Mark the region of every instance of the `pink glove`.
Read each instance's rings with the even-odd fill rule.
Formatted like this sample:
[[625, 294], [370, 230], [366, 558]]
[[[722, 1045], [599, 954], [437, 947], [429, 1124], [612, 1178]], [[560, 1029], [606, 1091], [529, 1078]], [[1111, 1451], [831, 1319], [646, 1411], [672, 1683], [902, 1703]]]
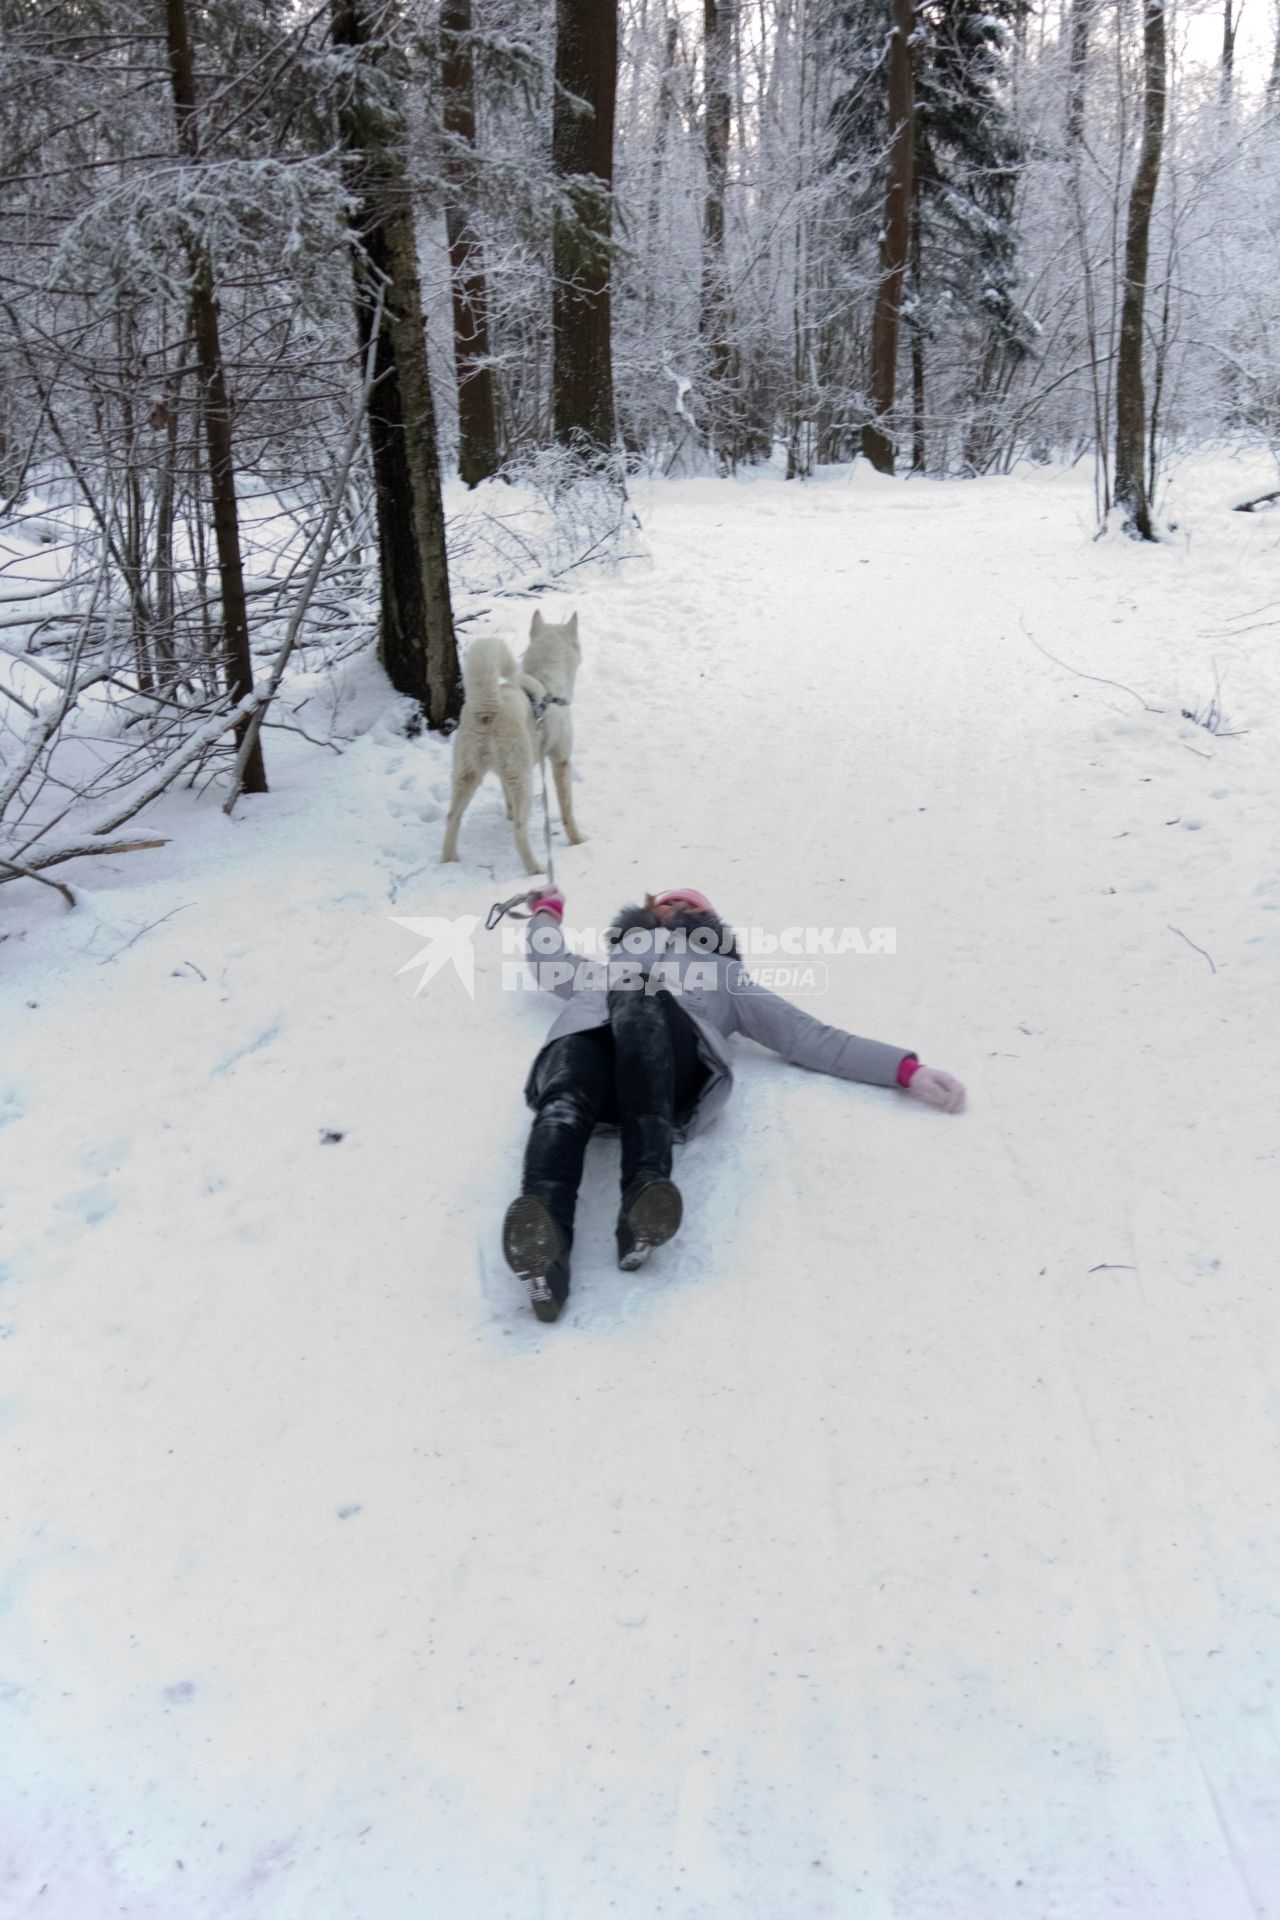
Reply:
[[540, 912], [551, 914], [558, 922], [562, 920], [565, 908], [565, 901], [558, 889], [553, 888], [543, 892], [535, 892], [530, 895], [528, 903], [531, 916]]
[[924, 1103], [947, 1112], [959, 1112], [964, 1108], [965, 1088], [957, 1078], [942, 1070], [922, 1065], [916, 1067], [910, 1078], [906, 1091]]

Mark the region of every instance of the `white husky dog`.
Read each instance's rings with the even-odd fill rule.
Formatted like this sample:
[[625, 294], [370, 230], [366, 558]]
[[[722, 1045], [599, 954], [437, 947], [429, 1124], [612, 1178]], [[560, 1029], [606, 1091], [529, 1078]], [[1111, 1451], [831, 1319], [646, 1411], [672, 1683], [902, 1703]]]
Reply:
[[573, 814], [571, 778], [572, 723], [570, 705], [580, 654], [576, 613], [560, 625], [549, 623], [535, 610], [528, 645], [519, 668], [505, 642], [498, 637], [476, 639], [468, 649], [463, 668], [465, 700], [453, 748], [451, 801], [441, 860], [457, 861], [457, 836], [462, 818], [487, 770], [495, 770], [502, 784], [518, 853], [528, 874], [540, 872], [527, 838], [535, 769], [542, 758], [550, 758], [562, 820], [570, 843], [582, 842]]

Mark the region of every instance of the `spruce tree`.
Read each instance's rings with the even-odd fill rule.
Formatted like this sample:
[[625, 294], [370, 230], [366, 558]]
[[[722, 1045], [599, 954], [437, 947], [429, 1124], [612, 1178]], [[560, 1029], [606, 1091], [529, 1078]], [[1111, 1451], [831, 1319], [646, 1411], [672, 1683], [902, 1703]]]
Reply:
[[1003, 373], [1032, 350], [1036, 328], [1020, 302], [1015, 198], [1026, 147], [1009, 105], [1008, 66], [1012, 36], [1028, 8], [1025, 0], [924, 0], [918, 9], [916, 94], [918, 191], [923, 299], [971, 315], [978, 323], [978, 359], [970, 396], [974, 405], [964, 449], [966, 467], [980, 469], [991, 458], [993, 429], [983, 407]]
[[[940, 317], [969, 317], [978, 329], [965, 456], [969, 466], [984, 465], [990, 454], [986, 400], [1002, 376], [1031, 350], [1036, 331], [1018, 296], [1016, 193], [1025, 148], [1008, 100], [1008, 65], [1012, 33], [1026, 12], [1027, 0], [918, 0], [910, 42], [914, 123], [910, 276], [900, 309], [913, 354], [913, 432], [919, 466], [924, 427], [924, 346]], [[828, 15], [824, 43], [848, 77], [830, 111], [831, 164], [851, 186], [844, 207], [844, 245], [850, 260], [866, 276], [881, 220], [891, 136], [889, 10], [885, 0], [843, 0]]]

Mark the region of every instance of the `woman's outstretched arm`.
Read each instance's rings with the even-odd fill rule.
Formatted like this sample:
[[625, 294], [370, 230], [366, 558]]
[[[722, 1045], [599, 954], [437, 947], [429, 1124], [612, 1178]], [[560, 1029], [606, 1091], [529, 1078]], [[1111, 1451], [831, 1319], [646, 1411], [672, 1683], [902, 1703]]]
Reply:
[[921, 1065], [915, 1051], [859, 1036], [816, 1019], [783, 997], [755, 983], [743, 969], [733, 976], [729, 987], [737, 1008], [737, 1030], [792, 1063], [807, 1069], [866, 1084], [901, 1087], [915, 1098], [948, 1111], [959, 1111], [964, 1102], [964, 1086], [949, 1073]]

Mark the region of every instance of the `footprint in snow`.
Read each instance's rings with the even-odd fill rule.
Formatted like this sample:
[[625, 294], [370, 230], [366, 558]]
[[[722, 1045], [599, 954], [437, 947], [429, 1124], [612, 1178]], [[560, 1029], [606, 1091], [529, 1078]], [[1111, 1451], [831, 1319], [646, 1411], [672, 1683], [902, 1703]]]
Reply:
[[85, 1225], [94, 1226], [109, 1218], [116, 1211], [117, 1201], [98, 1188], [76, 1190], [57, 1203], [59, 1212], [76, 1214]]
[[86, 1172], [103, 1177], [118, 1171], [128, 1152], [127, 1144], [119, 1139], [98, 1143], [83, 1152], [81, 1156], [81, 1162]]

